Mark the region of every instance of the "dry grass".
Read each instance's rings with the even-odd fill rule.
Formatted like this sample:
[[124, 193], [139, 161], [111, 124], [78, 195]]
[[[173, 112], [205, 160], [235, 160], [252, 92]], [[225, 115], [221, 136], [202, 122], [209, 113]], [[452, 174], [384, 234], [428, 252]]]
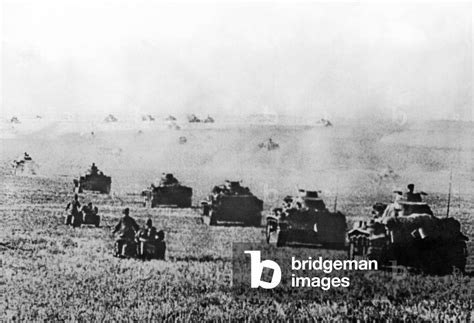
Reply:
[[73, 229], [63, 225], [62, 201], [67, 192], [61, 189], [63, 182], [44, 179], [42, 183], [54, 191], [64, 193], [54, 195], [52, 203], [25, 203], [20, 189], [16, 193], [21, 204], [0, 206], [0, 222], [2, 226], [2, 254], [3, 277], [6, 294], [1, 314], [4, 318], [26, 320], [119, 320], [125, 318], [136, 320], [208, 320], [233, 318], [256, 320], [264, 319], [321, 318], [336, 320], [344, 318], [375, 319], [388, 319], [399, 318], [429, 320], [441, 320], [453, 318], [468, 321], [472, 305], [468, 287], [473, 283], [468, 276], [427, 277], [410, 274], [401, 279], [385, 273], [352, 274], [352, 287], [344, 292], [334, 291], [316, 293], [315, 300], [292, 300], [282, 294], [258, 299], [243, 299], [233, 296], [230, 284], [232, 275], [231, 260], [232, 241], [260, 242], [263, 237], [262, 229], [235, 227], [210, 227], [203, 225], [197, 211], [178, 212], [174, 210], [132, 207], [132, 213], [142, 225], [147, 217], [152, 217], [157, 227], [162, 228], [167, 232], [167, 261], [152, 261], [120, 260], [112, 257], [113, 239], [109, 230], [121, 212], [122, 205], [102, 204], [103, 224], [101, 228], [88, 227]]
[[[0, 302], [0, 319], [35, 320], [150, 320], [189, 321], [238, 319], [255, 321], [281, 319], [314, 318], [338, 321], [343, 319], [380, 320], [408, 319], [420, 321], [471, 320], [472, 305], [472, 277], [455, 274], [444, 277], [430, 277], [408, 274], [402, 278], [381, 272], [352, 275], [353, 286], [345, 291], [335, 290], [316, 293], [314, 299], [290, 299], [284, 294], [255, 299], [239, 298], [231, 293], [231, 272], [232, 242], [259, 242], [264, 238], [260, 228], [224, 227], [208, 227], [203, 225], [196, 210], [144, 209], [139, 204], [141, 198], [129, 194], [139, 192], [163, 171], [174, 171], [183, 182], [195, 188], [195, 204], [213, 187], [226, 178], [240, 178], [258, 195], [264, 198], [266, 208], [273, 206], [280, 197], [294, 192], [295, 186], [325, 189], [326, 202], [331, 205], [338, 187], [338, 208], [348, 215], [349, 227], [355, 221], [366, 216], [376, 201], [389, 201], [391, 188], [413, 180], [429, 193], [428, 200], [437, 214], [444, 214], [446, 209], [446, 192], [451, 152], [450, 148], [431, 150], [393, 146], [394, 132], [388, 146], [383, 146], [379, 133], [370, 131], [340, 130], [336, 127], [324, 133], [309, 129], [255, 129], [225, 132], [218, 130], [184, 133], [188, 138], [187, 145], [172, 145], [182, 132], [160, 132], [152, 136], [122, 138], [117, 148], [117, 138], [106, 134], [97, 134], [97, 138], [84, 140], [73, 135], [60, 139], [36, 137], [2, 141], [0, 192], [0, 228], [2, 284], [5, 301]], [[158, 228], [166, 230], [167, 261], [152, 261], [120, 260], [112, 257], [113, 238], [110, 230], [125, 205], [131, 207], [131, 213], [142, 225], [149, 216]], [[72, 178], [80, 174], [92, 160], [113, 177], [112, 196], [84, 195], [80, 199], [97, 203], [102, 215], [102, 227], [74, 229], [63, 226], [63, 208], [71, 196]], [[468, 176], [470, 164], [462, 157], [455, 174], [454, 196], [451, 213], [462, 222], [465, 233], [472, 238], [474, 231], [473, 224], [472, 177]], [[42, 167], [39, 177], [15, 177], [8, 175], [7, 162], [19, 154], [18, 149], [29, 151]], [[282, 150], [269, 153], [255, 149], [256, 144], [270, 135], [280, 144]], [[397, 179], [380, 179], [379, 175], [387, 165], [399, 165]], [[51, 154], [61, 157], [51, 161]]]

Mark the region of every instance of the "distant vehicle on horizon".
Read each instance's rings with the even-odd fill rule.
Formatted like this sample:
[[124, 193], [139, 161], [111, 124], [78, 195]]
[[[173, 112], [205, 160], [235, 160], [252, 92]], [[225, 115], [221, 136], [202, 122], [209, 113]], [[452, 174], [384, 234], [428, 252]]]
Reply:
[[18, 117], [14, 116], [10, 119], [10, 123], [19, 124], [21, 123]]
[[259, 144], [258, 143], [258, 147], [262, 149], [266, 149], [269, 151], [278, 149], [280, 147], [279, 144], [273, 141], [272, 138], [269, 138], [268, 140]]
[[325, 127], [332, 127], [333, 125], [328, 119], [322, 118], [316, 123], [320, 124]]
[[191, 123], [198, 123], [202, 122], [202, 120], [198, 118], [195, 114], [192, 114], [187, 117], [188, 118], [188, 122]]
[[104, 122], [109, 123], [113, 122], [117, 122], [118, 120], [114, 115], [110, 114], [104, 119]]
[[148, 114], [149, 115], [143, 115], [141, 119], [143, 120], [141, 121], [148, 121], [152, 122], [156, 120], [155, 119], [152, 115]]
[[208, 115], [206, 119], [204, 119], [204, 123], [214, 123], [215, 121], [213, 117], [212, 119], [212, 117]]

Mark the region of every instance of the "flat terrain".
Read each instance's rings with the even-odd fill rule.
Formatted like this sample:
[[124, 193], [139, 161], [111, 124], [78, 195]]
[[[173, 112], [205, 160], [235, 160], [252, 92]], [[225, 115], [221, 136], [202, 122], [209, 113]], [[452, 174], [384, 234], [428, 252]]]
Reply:
[[[231, 292], [232, 259], [232, 242], [259, 242], [265, 237], [261, 228], [211, 227], [202, 224], [198, 209], [146, 209], [140, 205], [141, 198], [136, 194], [160, 177], [162, 172], [172, 172], [183, 184], [193, 187], [195, 206], [216, 185], [227, 179], [240, 180], [265, 202], [266, 211], [278, 203], [281, 197], [294, 193], [297, 188], [320, 189], [327, 204], [332, 207], [337, 194], [337, 208], [347, 215], [349, 224], [370, 214], [371, 206], [377, 201], [390, 202], [392, 189], [403, 189], [410, 182], [429, 194], [426, 198], [437, 215], [445, 216], [450, 175], [452, 171], [452, 194], [450, 214], [461, 221], [464, 233], [473, 239], [474, 185], [474, 127], [471, 123], [437, 122], [404, 125], [353, 123], [336, 124], [335, 127], [266, 125], [262, 126], [204, 127], [184, 127], [180, 130], [172, 130], [151, 125], [97, 130], [84, 132], [58, 130], [58, 125], [10, 135], [0, 139], [0, 248], [5, 302], [0, 303], [0, 318], [28, 320], [104, 320], [137, 319], [200, 320], [236, 318], [243, 319], [283, 319], [315, 317], [330, 319], [353, 318], [408, 318], [427, 321], [454, 318], [469, 321], [472, 310], [472, 276], [456, 274], [443, 277], [431, 277], [409, 274], [399, 277], [380, 272], [353, 274], [353, 286], [346, 290], [319, 291], [313, 300], [288, 299], [281, 295], [255, 299], [235, 298]], [[158, 229], [166, 231], [167, 261], [135, 261], [112, 258], [113, 237], [110, 229], [126, 206], [131, 208], [131, 213], [142, 225], [150, 216]], [[63, 226], [65, 205], [72, 195], [72, 180], [82, 174], [93, 161], [112, 179], [112, 192], [109, 197], [89, 193], [81, 194], [80, 201], [97, 203], [102, 217], [102, 227], [71, 228]], [[12, 176], [9, 163], [25, 151], [33, 157], [39, 168], [36, 176]], [[281, 146], [274, 151], [261, 150], [256, 145], [270, 137]], [[341, 256], [340, 252], [312, 249], [313, 254]], [[184, 145], [178, 142], [182, 135], [188, 139]]]

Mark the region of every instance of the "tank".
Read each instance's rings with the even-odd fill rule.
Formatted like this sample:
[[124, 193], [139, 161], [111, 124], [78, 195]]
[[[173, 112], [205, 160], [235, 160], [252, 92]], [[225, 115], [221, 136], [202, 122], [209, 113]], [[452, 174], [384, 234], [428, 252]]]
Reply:
[[213, 117], [212, 119], [212, 117], [208, 115], [206, 119], [205, 118], [203, 122], [206, 123], [214, 123], [215, 121]]
[[188, 122], [191, 123], [199, 123], [203, 121], [199, 119], [196, 115], [192, 114], [188, 116]]
[[14, 175], [36, 175], [37, 173], [38, 167], [29, 154], [25, 152], [26, 153], [22, 156], [12, 161], [12, 166]]
[[152, 185], [141, 193], [145, 198], [145, 206], [147, 207], [172, 206], [182, 208], [192, 207], [192, 188], [181, 185], [179, 181], [172, 174], [164, 174], [158, 186]]
[[269, 150], [269, 151], [278, 149], [279, 148], [279, 144], [275, 142], [270, 138], [268, 140], [259, 144], [258, 145], [259, 148]]
[[226, 181], [224, 185], [215, 186], [208, 198], [201, 203], [203, 210], [202, 216], [204, 223], [212, 225], [225, 224], [233, 224], [249, 226], [261, 226], [261, 213], [263, 209], [263, 201], [253, 195], [247, 187], [242, 187], [239, 181]]
[[118, 122], [118, 120], [114, 115], [110, 114], [104, 119], [104, 122], [109, 123], [114, 122]]
[[282, 207], [274, 208], [271, 214], [266, 217], [266, 238], [268, 243], [276, 242], [277, 247], [293, 244], [300, 245], [319, 246], [334, 249], [344, 249], [346, 240], [346, 216], [340, 212], [332, 212], [328, 210], [318, 191], [313, 191], [299, 190], [298, 196], [288, 196], [284, 198]]
[[142, 115], [142, 121], [146, 121], [144, 122], [148, 121], [152, 122], [156, 120], [155, 119], [152, 115], [148, 114], [149, 115]]
[[95, 191], [99, 192], [103, 194], [109, 194], [111, 189], [111, 177], [105, 175], [100, 171], [98, 169], [93, 163], [91, 168], [86, 175], [82, 176], [78, 179], [74, 179], [75, 191], [79, 193], [85, 190], [88, 191]]
[[348, 232], [349, 244], [349, 256], [352, 260], [357, 256], [367, 257], [369, 259], [377, 260], [380, 267], [403, 266], [429, 274], [450, 274], [456, 267], [461, 273], [465, 271], [467, 255], [466, 241], [470, 240], [461, 231], [461, 223], [455, 219], [448, 217], [435, 217], [428, 204], [421, 202], [398, 201], [389, 205], [378, 203], [373, 206], [372, 218], [368, 221], [361, 221], [355, 224], [353, 229]]
[[317, 122], [317, 123], [325, 127], [332, 127], [333, 125], [328, 119], [322, 118]]

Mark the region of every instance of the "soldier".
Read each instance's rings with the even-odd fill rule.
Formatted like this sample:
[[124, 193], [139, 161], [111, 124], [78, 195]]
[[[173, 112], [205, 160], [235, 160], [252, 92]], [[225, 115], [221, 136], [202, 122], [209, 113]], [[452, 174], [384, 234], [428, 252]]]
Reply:
[[86, 222], [86, 218], [90, 216], [93, 216], [97, 215], [98, 211], [98, 209], [96, 206], [94, 209], [92, 202], [87, 203], [89, 204], [83, 206], [82, 210], [83, 216], [83, 221]]
[[163, 173], [161, 180], [160, 179], [160, 184], [163, 185], [173, 185], [178, 183], [178, 180], [172, 175], [174, 174], [169, 174]]
[[90, 170], [90, 174], [93, 175], [97, 175], [98, 173], [98, 169], [96, 165], [94, 164], [96, 163], [92, 163]]
[[82, 208], [82, 212], [84, 212], [84, 214], [91, 214], [93, 210], [93, 206], [92, 202], [87, 203], [89, 204], [83, 206]]
[[396, 190], [398, 191], [394, 191], [392, 192], [396, 195], [394, 195], [394, 203], [398, 204], [399, 201], [403, 200], [403, 195], [402, 191], [400, 191]]
[[138, 235], [138, 240], [140, 244], [138, 251], [139, 255], [144, 258], [151, 258], [155, 256], [157, 248], [156, 249], [157, 233], [156, 228], [152, 224], [152, 220], [148, 219], [144, 228], [139, 231]]
[[165, 235], [163, 230], [160, 230], [157, 234], [156, 249], [157, 247], [156, 254], [157, 259], [165, 260], [166, 245], [166, 242], [165, 244], [164, 239]]
[[400, 207], [399, 201], [401, 201], [403, 197], [403, 195], [401, 191], [393, 191], [394, 195], [395, 193], [394, 199], [394, 203], [389, 204], [384, 211], [382, 215], [383, 218], [390, 217], [394, 217], [398, 216], [401, 210], [401, 205]]
[[152, 220], [150, 219], [148, 219], [144, 228], [140, 229], [140, 230], [137, 235], [140, 239], [141, 238], [148, 240], [155, 240], [157, 232], [155, 227], [152, 224]]
[[156, 239], [156, 235], [157, 233], [156, 229], [152, 224], [152, 220], [149, 218], [146, 223], [145, 233], [145, 237], [150, 240], [152, 240]]
[[134, 238], [136, 233], [139, 229], [139, 226], [133, 218], [129, 216], [129, 208], [125, 208], [123, 211], [124, 216], [118, 222], [114, 229], [113, 234], [119, 233], [118, 238], [116, 241], [116, 246], [117, 248], [115, 252], [115, 256], [125, 255], [123, 248], [124, 244], [129, 243], [133, 243]]
[[422, 202], [422, 196], [421, 198], [422, 193], [415, 193], [414, 190], [414, 184], [410, 184], [407, 186], [408, 190], [406, 193], [406, 197], [407, 201], [414, 202]]
[[77, 219], [79, 218], [81, 205], [78, 200], [78, 195], [74, 193], [74, 199], [69, 203], [67, 205], [65, 210], [68, 211], [70, 208], [70, 212], [66, 217], [65, 225], [75, 224], [72, 222], [75, 222], [77, 226]]

